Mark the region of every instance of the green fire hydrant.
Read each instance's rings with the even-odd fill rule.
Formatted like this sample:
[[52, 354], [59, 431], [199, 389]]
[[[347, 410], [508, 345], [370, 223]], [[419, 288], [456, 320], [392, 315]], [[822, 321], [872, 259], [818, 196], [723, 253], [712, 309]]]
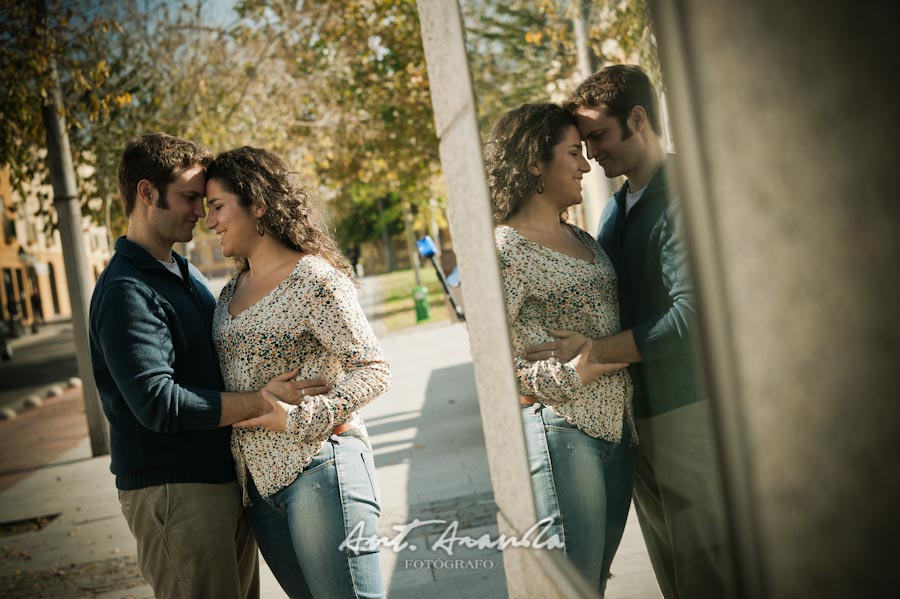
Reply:
[[430, 311], [428, 299], [428, 289], [424, 286], [418, 286], [413, 288], [412, 292], [414, 303], [416, 318], [416, 322], [421, 322], [430, 318]]

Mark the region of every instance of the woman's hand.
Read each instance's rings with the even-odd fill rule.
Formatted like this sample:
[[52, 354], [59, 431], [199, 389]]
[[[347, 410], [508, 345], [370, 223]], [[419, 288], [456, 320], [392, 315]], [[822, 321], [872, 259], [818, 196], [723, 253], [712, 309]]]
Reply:
[[297, 381], [293, 380], [299, 373], [299, 369], [295, 368], [271, 379], [263, 388], [285, 403], [296, 405], [308, 397], [330, 392], [333, 388], [323, 379], [306, 379]]
[[582, 384], [587, 384], [596, 380], [601, 376], [627, 367], [629, 363], [596, 363], [589, 360], [592, 343], [589, 339], [580, 348], [577, 355], [567, 364], [575, 369], [581, 380]]
[[240, 421], [233, 424], [232, 427], [261, 427], [274, 432], [286, 432], [288, 412], [292, 406], [279, 400], [275, 395], [264, 389], [261, 393], [262, 397], [270, 406], [272, 410], [267, 413], [257, 417]]
[[576, 357], [584, 343], [590, 340], [588, 337], [574, 331], [564, 330], [550, 330], [547, 332], [558, 340], [538, 344], [527, 348], [523, 359], [530, 361], [535, 361], [546, 360], [552, 358], [556, 358], [562, 362], [568, 362]]

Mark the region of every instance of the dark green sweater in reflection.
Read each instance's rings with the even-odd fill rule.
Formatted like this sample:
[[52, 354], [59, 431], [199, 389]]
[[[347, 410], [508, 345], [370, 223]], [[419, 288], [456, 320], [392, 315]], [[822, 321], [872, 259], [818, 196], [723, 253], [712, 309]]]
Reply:
[[642, 361], [628, 367], [634, 383], [634, 408], [638, 418], [657, 415], [698, 400], [693, 351], [692, 335], [696, 331], [694, 288], [689, 279], [685, 246], [676, 228], [663, 165], [653, 177], [639, 200], [626, 216], [625, 200], [628, 189], [627, 181], [603, 210], [598, 240], [613, 262], [617, 275], [622, 330], [632, 329]]

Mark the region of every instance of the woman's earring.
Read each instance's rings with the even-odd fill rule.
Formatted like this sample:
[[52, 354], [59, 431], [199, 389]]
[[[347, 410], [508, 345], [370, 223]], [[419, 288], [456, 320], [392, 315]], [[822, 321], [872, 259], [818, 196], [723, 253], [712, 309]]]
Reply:
[[541, 196], [544, 192], [544, 183], [542, 178], [539, 174], [538, 177], [538, 182], [536, 186], [536, 192]]
[[257, 217], [256, 222], [256, 228], [257, 232], [260, 237], [264, 236], [265, 232], [263, 226], [263, 225], [259, 217]]

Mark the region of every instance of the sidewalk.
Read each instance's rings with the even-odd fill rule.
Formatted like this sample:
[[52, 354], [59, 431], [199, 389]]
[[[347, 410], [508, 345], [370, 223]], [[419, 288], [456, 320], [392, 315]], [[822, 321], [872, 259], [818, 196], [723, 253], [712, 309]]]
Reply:
[[366, 315], [376, 335], [382, 341], [387, 335], [387, 327], [381, 320], [374, 316], [374, 308], [379, 304], [381, 297], [381, 291], [378, 285], [378, 281], [376, 277], [371, 276], [358, 279], [360, 286], [358, 289], [358, 300]]
[[[0, 523], [0, 556], [0, 597], [57, 597], [148, 598], [153, 595], [136, 570], [134, 541], [120, 512], [108, 457], [91, 458], [80, 393], [71, 391], [35, 410], [22, 413], [16, 420], [0, 422]], [[382, 498], [381, 535], [394, 537], [393, 524], [405, 525], [414, 518], [459, 520], [459, 535], [471, 534], [470, 527], [496, 532], [493, 503], [464, 325], [429, 325], [385, 338], [382, 342], [394, 372], [394, 387], [362, 411], [373, 442]], [[499, 553], [493, 552], [491, 565], [478, 572], [443, 569], [410, 562], [442, 557], [422, 548], [436, 527], [416, 529], [407, 539], [418, 548], [397, 554], [388, 549], [382, 551], [382, 566], [391, 597], [417, 599], [423, 596], [504, 597], [505, 586]], [[273, 599], [285, 597], [263, 562], [262, 596]], [[455, 579], [466, 575], [466, 593]], [[65, 443], [52, 444], [55, 434]]]
[[[57, 340], [67, 336], [71, 339], [72, 325], [71, 319], [63, 319], [41, 325], [38, 333], [31, 333], [30, 328], [26, 334], [10, 341], [15, 355], [11, 361], [0, 362], [0, 409], [21, 410], [21, 399], [32, 394], [42, 395], [49, 386], [77, 375], [77, 366], [73, 350]], [[34, 355], [34, 347], [42, 347], [40, 357]]]
[[65, 317], [42, 323], [38, 327], [38, 333], [33, 333], [30, 327], [19, 337], [11, 340], [11, 344], [14, 349], [20, 348], [25, 345], [33, 343], [56, 335], [63, 329], [71, 328], [72, 324], [71, 318]]
[[[507, 596], [500, 552], [457, 549], [452, 557], [429, 548], [451, 522], [457, 522], [456, 536], [497, 535], [496, 519], [465, 324], [426, 324], [381, 338], [393, 371], [394, 387], [362, 410], [373, 444], [381, 494], [381, 535], [391, 538], [397, 534], [392, 526], [433, 519], [444, 520], [446, 524], [414, 529], [406, 539], [411, 545], [401, 553], [382, 548], [381, 562], [390, 598], [403, 599], [502, 599]], [[0, 597], [85, 597], [146, 599], [153, 595], [140, 577], [135, 564], [135, 545], [120, 511], [108, 457], [91, 458], [80, 392], [69, 391], [36, 410], [22, 413], [16, 420], [0, 421]], [[609, 585], [608, 599], [656, 599], [659, 595], [633, 513], [613, 569], [615, 576]], [[286, 597], [261, 559], [262, 597], [280, 599]], [[377, 292], [363, 278], [360, 293], [363, 306], [371, 305]]]

